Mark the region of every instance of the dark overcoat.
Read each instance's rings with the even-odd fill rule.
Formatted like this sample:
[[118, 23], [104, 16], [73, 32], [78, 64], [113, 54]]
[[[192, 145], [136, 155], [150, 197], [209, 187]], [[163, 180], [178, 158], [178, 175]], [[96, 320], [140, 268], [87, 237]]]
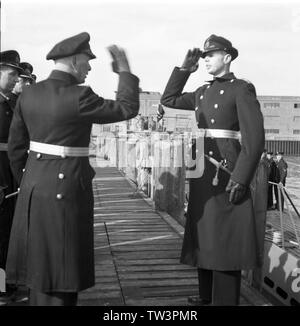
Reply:
[[277, 162], [276, 161], [275, 178], [274, 177], [276, 183], [277, 183], [281, 182], [284, 186], [285, 185], [287, 174], [288, 165], [286, 161], [282, 158]]
[[[162, 104], [168, 107], [187, 110], [195, 110], [195, 115], [199, 128], [220, 129], [241, 131], [242, 143], [235, 139], [223, 138], [204, 138], [204, 153], [211, 156], [218, 161], [226, 159], [233, 180], [244, 185], [249, 186], [264, 148], [264, 138], [263, 117], [257, 100], [254, 86], [250, 83], [236, 78], [233, 73], [226, 74], [221, 78], [216, 78], [191, 93], [183, 93], [183, 89], [190, 73], [175, 67], [161, 99]], [[229, 202], [229, 195], [225, 190], [230, 175], [220, 169], [218, 186], [213, 186], [212, 181], [216, 172], [215, 166], [206, 160], [204, 172], [201, 178], [190, 179], [190, 191], [186, 225], [181, 257], [181, 262], [190, 265], [212, 270], [232, 270], [251, 269], [259, 263], [259, 254], [252, 198], [249, 188], [243, 201], [235, 205]]]
[[259, 163], [250, 186], [253, 202], [255, 217], [257, 238], [258, 240], [259, 264], [259, 266], [262, 266], [264, 258], [264, 249], [265, 233], [266, 217], [268, 202], [268, 183], [269, 165], [269, 161], [266, 157], [262, 157]]
[[119, 84], [116, 101], [103, 99], [94, 93], [90, 87], [77, 85], [75, 78], [67, 73], [54, 70], [49, 78], [25, 89], [17, 102], [14, 116], [10, 130], [9, 145], [9, 155], [13, 172], [17, 179], [21, 181], [10, 241], [7, 265], [7, 277], [9, 281], [25, 284], [30, 288], [43, 292], [52, 291], [77, 292], [94, 285], [93, 217], [93, 203], [92, 180], [95, 173], [89, 162], [88, 157], [65, 157], [43, 154], [32, 151], [27, 155], [29, 140], [56, 145], [76, 147], [89, 147], [92, 123], [105, 124], [130, 119], [137, 115], [139, 108], [138, 77], [124, 71], [119, 74]]
[[[4, 199], [2, 203], [0, 201], [0, 268], [4, 269], [5, 267], [6, 258], [8, 246], [10, 231], [13, 218], [15, 201], [13, 197], [9, 199]], [[0, 150], [0, 186], [3, 190], [5, 195], [9, 194], [17, 190], [17, 186], [12, 173], [9, 162], [8, 158], [7, 151]], [[8, 98], [5, 97], [0, 94], [0, 143], [7, 144], [10, 125], [12, 120], [13, 114], [13, 106]]]

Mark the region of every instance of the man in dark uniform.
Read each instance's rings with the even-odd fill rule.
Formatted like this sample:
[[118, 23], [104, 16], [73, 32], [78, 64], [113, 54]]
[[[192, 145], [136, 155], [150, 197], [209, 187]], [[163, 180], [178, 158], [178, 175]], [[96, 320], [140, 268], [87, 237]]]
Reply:
[[[285, 186], [287, 174], [288, 165], [286, 161], [284, 160], [283, 156], [284, 152], [280, 151], [279, 151], [277, 152], [276, 153], [276, 165], [275, 176], [275, 180], [274, 182], [279, 184], [280, 191], [284, 191], [282, 187], [283, 186]], [[280, 210], [280, 205], [277, 186], [276, 189], [274, 187], [276, 202], [275, 209]], [[284, 198], [282, 194], [281, 195], [281, 208], [282, 212], [284, 208]]]
[[[268, 174], [268, 181], [273, 182], [275, 182], [276, 164], [273, 157], [273, 153], [272, 151], [268, 151], [267, 153], [268, 167], [269, 165]], [[273, 208], [273, 192], [275, 189], [274, 185], [270, 183], [268, 185], [268, 206], [267, 204], [268, 210], [274, 209]]]
[[[201, 132], [204, 137], [204, 152], [206, 159], [203, 175], [190, 178], [190, 194], [181, 259], [182, 263], [198, 267], [199, 285], [200, 298], [196, 304], [229, 305], [237, 305], [239, 301], [241, 274], [241, 270], [251, 269], [257, 266], [260, 258], [257, 243], [253, 206], [249, 185], [252, 179], [264, 147], [264, 137], [263, 118], [257, 98], [254, 86], [250, 83], [236, 78], [234, 74], [230, 72], [230, 63], [238, 56], [238, 52], [227, 39], [212, 34], [204, 43], [204, 53], [197, 49], [189, 50], [181, 68], [175, 68], [169, 80], [160, 102], [167, 107], [186, 110], [195, 110], [196, 119]], [[191, 73], [197, 70], [199, 57], [204, 58], [207, 70], [214, 78], [194, 92], [188, 93], [183, 93], [183, 88]], [[227, 165], [227, 171], [231, 170], [231, 175], [211, 164], [212, 158], [219, 162], [223, 160]], [[203, 158], [203, 154], [197, 157]]]
[[[13, 178], [9, 163], [7, 152], [7, 146], [9, 130], [13, 115], [13, 107], [9, 96], [16, 83], [17, 83], [19, 74], [22, 70], [19, 65], [20, 63], [20, 58], [18, 52], [14, 50], [10, 50], [8, 51], [0, 52], [0, 194], [0, 269], [5, 269], [8, 246], [10, 233], [14, 210], [14, 198], [4, 199], [5, 195], [12, 193], [17, 190], [16, 183]], [[4, 302], [10, 298], [14, 291], [14, 287], [7, 285], [5, 293], [0, 293], [0, 301]]]
[[95, 282], [94, 269], [93, 214], [93, 199], [92, 180], [95, 174], [89, 162], [89, 146], [92, 123], [104, 124], [131, 119], [138, 114], [139, 104], [138, 78], [131, 73], [125, 52], [114, 45], [109, 50], [113, 58], [113, 69], [119, 76], [119, 85], [116, 100], [107, 100], [98, 96], [89, 86], [81, 86], [91, 68], [89, 60], [96, 58], [89, 46], [90, 35], [84, 32], [59, 42], [48, 54], [46, 59], [55, 61], [55, 68], [47, 79], [24, 89], [18, 100], [10, 131], [8, 150], [13, 172], [20, 185], [10, 240], [7, 264], [7, 277], [10, 282], [25, 284], [30, 288], [30, 305], [76, 305], [78, 292], [93, 286]]
[[29, 86], [34, 83], [34, 79], [32, 75], [33, 69], [32, 65], [26, 62], [22, 62], [21, 61], [20, 66], [23, 70], [23, 71], [19, 76], [18, 81], [15, 86], [10, 95], [11, 106], [15, 107], [17, 99], [22, 92], [24, 87]]

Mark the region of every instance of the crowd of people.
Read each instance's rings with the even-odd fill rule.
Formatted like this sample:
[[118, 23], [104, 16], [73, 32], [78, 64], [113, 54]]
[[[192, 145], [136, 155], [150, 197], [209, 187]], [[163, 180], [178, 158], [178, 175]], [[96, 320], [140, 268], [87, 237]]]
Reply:
[[143, 116], [142, 114], [138, 114], [135, 118], [129, 121], [128, 122], [128, 130], [137, 131], [166, 131], [165, 121], [164, 116], [165, 112], [162, 105], [158, 103], [158, 108], [156, 114], [156, 116], [153, 115], [149, 116]]

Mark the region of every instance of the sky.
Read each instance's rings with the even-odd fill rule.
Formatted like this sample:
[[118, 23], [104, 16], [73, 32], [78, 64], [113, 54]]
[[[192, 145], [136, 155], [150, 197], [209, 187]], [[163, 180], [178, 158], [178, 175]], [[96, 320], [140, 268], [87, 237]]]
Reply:
[[[140, 87], [145, 91], [162, 92], [174, 67], [181, 65], [188, 49], [196, 47], [202, 48], [205, 41], [212, 33], [228, 38], [239, 51], [239, 56], [232, 64], [231, 69], [238, 78], [245, 78], [255, 85], [258, 95], [291, 96], [300, 96], [300, 1], [276, 0], [270, 1], [198, 0], [79, 0], [1, 0], [1, 51], [15, 49], [20, 53], [21, 60], [32, 64], [39, 81], [48, 77], [53, 67], [53, 61], [47, 61], [46, 56], [55, 44], [64, 39], [84, 31], [88, 32], [91, 37], [90, 45], [97, 58], [91, 61], [92, 70], [85, 83], [91, 86], [96, 93], [106, 98], [114, 98], [117, 87], [118, 77], [111, 70], [111, 59], [106, 47], [112, 44], [116, 44], [124, 48], [127, 53], [132, 73], [140, 78]], [[211, 78], [207, 73], [202, 59], [200, 59], [200, 67], [188, 80], [185, 91], [193, 91]]]

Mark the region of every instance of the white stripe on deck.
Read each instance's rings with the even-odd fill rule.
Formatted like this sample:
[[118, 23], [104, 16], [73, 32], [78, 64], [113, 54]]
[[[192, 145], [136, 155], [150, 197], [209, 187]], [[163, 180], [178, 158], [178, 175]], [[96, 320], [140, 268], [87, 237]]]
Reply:
[[[145, 242], [152, 241], [160, 239], [178, 239], [178, 237], [173, 234], [170, 235], [160, 236], [148, 238], [144, 238], [144, 239], [128, 241], [116, 243], [104, 246], [96, 247], [95, 246], [95, 250], [98, 249], [102, 249], [112, 247], [120, 246], [128, 244], [136, 243], [140, 243]], [[109, 234], [111, 234], [110, 232]]]

